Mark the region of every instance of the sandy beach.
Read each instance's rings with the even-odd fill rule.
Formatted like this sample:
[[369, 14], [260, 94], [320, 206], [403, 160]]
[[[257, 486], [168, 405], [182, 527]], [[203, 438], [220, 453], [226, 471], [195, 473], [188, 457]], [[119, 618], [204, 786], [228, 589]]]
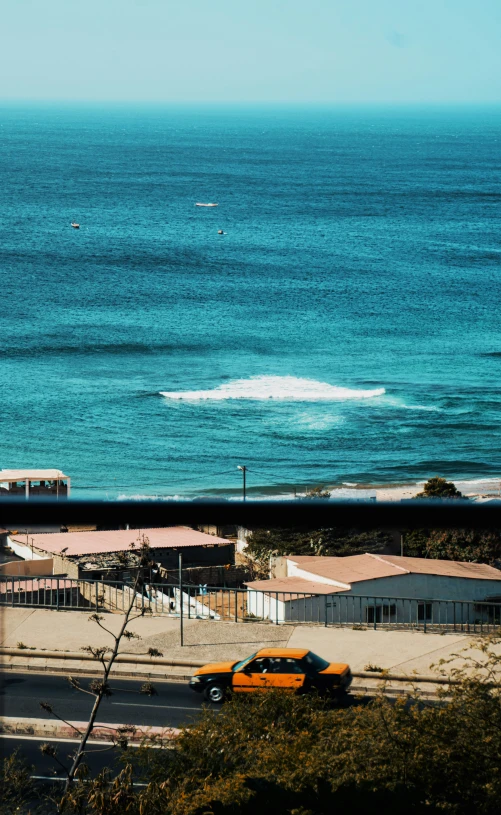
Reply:
[[[397, 501], [412, 499], [423, 490], [425, 480], [411, 484], [400, 485], [396, 484], [380, 485], [345, 484], [327, 487], [331, 492], [331, 498], [338, 499], [376, 500], [378, 502]], [[496, 498], [501, 500], [501, 478], [489, 478], [468, 480], [450, 479], [465, 497], [479, 502]]]

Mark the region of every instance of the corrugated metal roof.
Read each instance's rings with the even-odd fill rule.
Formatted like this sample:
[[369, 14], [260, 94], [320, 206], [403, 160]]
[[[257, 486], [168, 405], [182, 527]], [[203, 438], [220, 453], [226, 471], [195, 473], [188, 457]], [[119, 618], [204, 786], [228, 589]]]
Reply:
[[251, 590], [269, 592], [274, 593], [278, 592], [306, 594], [312, 595], [321, 594], [331, 594], [346, 591], [344, 589], [323, 583], [307, 580], [302, 577], [292, 577], [274, 578], [274, 579], [249, 582], [244, 584]]
[[442, 560], [427, 558], [405, 557], [386, 555], [377, 555], [378, 558], [405, 570], [410, 573], [417, 574], [444, 575], [442, 576], [492, 580], [501, 580], [501, 571], [487, 564]]
[[289, 557], [292, 562], [296, 563], [303, 570], [315, 575], [340, 582], [349, 586], [353, 583], [384, 577], [388, 577], [404, 573], [403, 569], [398, 569], [394, 564], [386, 563], [375, 559], [369, 554], [341, 557], [323, 557], [319, 556]]
[[[152, 549], [193, 547], [200, 546], [208, 546], [220, 544], [230, 544], [227, 539], [207, 534], [185, 527], [168, 527], [140, 530], [123, 530], [37, 534], [29, 536], [29, 546], [33, 541], [33, 546], [38, 550], [55, 554], [63, 554], [67, 557], [78, 557], [108, 552], [131, 551], [131, 543], [137, 544], [138, 537], [143, 534], [148, 539]], [[15, 541], [26, 546], [26, 535], [11, 537]]]
[[300, 556], [288, 556], [290, 561], [296, 563], [303, 570], [315, 575], [330, 579], [350, 585], [357, 582], [407, 574], [424, 574], [487, 580], [501, 580], [501, 571], [491, 566], [483, 564], [432, 559], [370, 554], [342, 557]]

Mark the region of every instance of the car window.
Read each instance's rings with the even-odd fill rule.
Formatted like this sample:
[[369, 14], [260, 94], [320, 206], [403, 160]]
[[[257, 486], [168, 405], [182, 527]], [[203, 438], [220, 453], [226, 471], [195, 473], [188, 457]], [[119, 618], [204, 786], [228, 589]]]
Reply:
[[328, 668], [330, 663], [320, 657], [314, 653], [310, 651], [306, 655], [303, 660], [307, 667], [317, 672], [322, 671]]
[[300, 664], [296, 659], [290, 658], [281, 658], [273, 661], [276, 663], [272, 668], [272, 673], [291, 674], [303, 674], [304, 670]]
[[271, 668], [274, 661], [267, 658], [258, 658], [248, 664], [247, 668], [248, 672], [253, 673], [267, 673], [271, 672]]
[[240, 670], [252, 660], [255, 658], [257, 652], [250, 656], [240, 661], [234, 665], [232, 669], [234, 672]]

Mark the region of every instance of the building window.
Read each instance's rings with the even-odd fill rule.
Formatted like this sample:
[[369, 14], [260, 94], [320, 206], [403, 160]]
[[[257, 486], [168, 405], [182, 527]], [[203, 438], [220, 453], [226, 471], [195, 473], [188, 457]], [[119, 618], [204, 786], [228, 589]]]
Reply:
[[418, 622], [431, 621], [432, 619], [432, 603], [418, 603]]
[[390, 622], [392, 618], [396, 616], [396, 604], [392, 603], [366, 607], [366, 620], [367, 624], [380, 623]]

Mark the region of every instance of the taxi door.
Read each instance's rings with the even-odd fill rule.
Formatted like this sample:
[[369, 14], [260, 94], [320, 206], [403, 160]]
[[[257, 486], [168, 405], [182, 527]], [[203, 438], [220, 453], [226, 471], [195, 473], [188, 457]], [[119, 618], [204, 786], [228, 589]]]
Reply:
[[232, 688], [234, 692], [248, 692], [265, 690], [270, 684], [270, 666], [271, 660], [268, 658], [258, 658], [253, 660], [238, 671], [234, 672], [232, 679]]
[[304, 669], [298, 659], [281, 657], [271, 660], [272, 664], [270, 667], [269, 679], [267, 685], [270, 687], [293, 691], [298, 691], [304, 686], [306, 677]]

